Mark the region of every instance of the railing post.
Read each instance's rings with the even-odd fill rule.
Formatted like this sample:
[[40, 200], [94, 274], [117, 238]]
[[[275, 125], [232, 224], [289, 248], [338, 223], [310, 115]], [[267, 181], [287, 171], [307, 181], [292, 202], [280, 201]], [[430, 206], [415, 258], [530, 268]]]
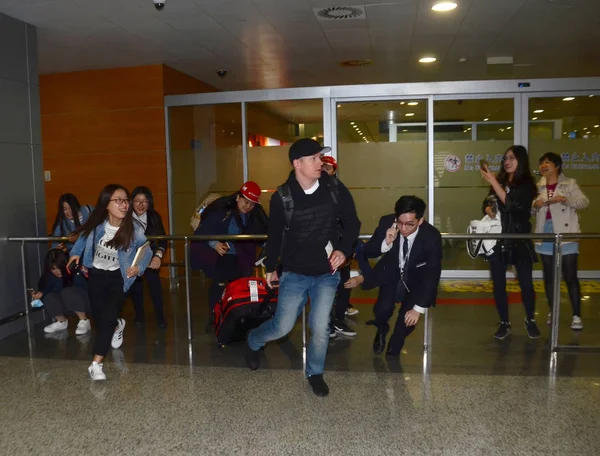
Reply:
[[555, 236], [554, 244], [553, 285], [552, 319], [551, 338], [551, 352], [555, 352], [558, 345], [559, 325], [561, 294], [561, 269], [562, 255], [561, 251], [562, 235], [558, 232]]
[[192, 339], [192, 332], [191, 309], [191, 301], [190, 284], [191, 280], [190, 261], [190, 256], [189, 241], [187, 235], [185, 238], [185, 277], [186, 303], [187, 309], [187, 319], [188, 341], [189, 343]]
[[[25, 241], [22, 239], [20, 248], [21, 252], [22, 277], [23, 283], [24, 297], [25, 315], [27, 328], [29, 339], [31, 339], [32, 335], [29, 314], [29, 297], [27, 289], [27, 268], [26, 264]], [[30, 347], [30, 353], [31, 351], [31, 345]]]
[[306, 303], [302, 310], [302, 347], [303, 369], [303, 374], [306, 375], [307, 353], [307, 341], [306, 318]]

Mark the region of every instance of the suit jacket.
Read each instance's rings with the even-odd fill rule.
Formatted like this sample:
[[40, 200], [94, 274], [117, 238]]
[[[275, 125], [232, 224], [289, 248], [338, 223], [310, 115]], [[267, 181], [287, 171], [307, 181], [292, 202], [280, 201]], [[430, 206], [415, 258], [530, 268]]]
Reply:
[[[411, 309], [415, 305], [426, 308], [435, 306], [442, 265], [442, 245], [440, 232], [425, 220], [420, 227], [411, 249], [408, 262], [405, 266], [405, 282], [408, 289], [405, 294], [403, 305], [408, 305]], [[369, 289], [392, 283], [397, 285], [400, 278], [399, 260], [400, 236], [399, 234], [390, 250], [383, 255], [370, 273], [366, 274], [362, 289]], [[363, 251], [366, 256], [371, 258], [381, 256], [381, 245], [385, 238], [387, 229], [391, 227], [395, 219], [395, 214], [390, 214], [381, 218], [378, 226], [370, 240], [365, 244]]]

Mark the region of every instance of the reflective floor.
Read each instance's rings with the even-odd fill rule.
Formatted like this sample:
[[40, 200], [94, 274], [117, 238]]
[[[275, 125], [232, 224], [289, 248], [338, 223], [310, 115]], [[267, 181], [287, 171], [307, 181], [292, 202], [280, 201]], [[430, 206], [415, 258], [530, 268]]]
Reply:
[[[543, 335], [537, 342], [527, 339], [523, 325], [524, 314], [517, 295], [511, 295], [512, 338], [499, 344], [492, 339], [497, 319], [490, 295], [483, 284], [444, 283], [437, 308], [430, 313], [432, 337], [429, 351], [423, 352], [423, 322], [410, 337], [400, 360], [388, 360], [371, 352], [374, 330], [363, 323], [371, 317], [372, 294], [358, 293], [354, 298], [360, 314], [347, 320], [359, 332], [355, 338], [339, 337], [331, 341], [325, 376], [332, 390], [329, 398], [315, 398], [302, 374], [302, 337], [299, 323], [288, 338], [265, 347], [259, 372], [246, 370], [243, 360], [243, 345], [217, 348], [212, 334], [205, 332], [207, 317], [203, 282], [193, 281], [193, 341], [188, 345], [184, 292], [166, 293], [169, 329], [157, 330], [149, 303], [145, 328], [126, 327], [123, 348], [109, 352], [106, 364], [107, 382], [91, 382], [87, 377], [92, 337], [74, 336], [75, 321], [64, 334], [45, 336], [42, 325], [35, 326], [32, 340], [24, 332], [0, 341], [0, 372], [2, 400], [0, 419], [0, 454], [69, 454], [344, 455], [547, 455], [600, 455], [600, 438], [597, 431], [600, 421], [600, 354], [586, 350], [549, 354], [546, 297], [538, 295], [538, 322]], [[560, 344], [600, 347], [600, 295], [584, 286], [583, 332], [569, 330], [570, 313], [567, 301], [562, 305]], [[128, 303], [123, 316], [133, 322], [132, 305]]]

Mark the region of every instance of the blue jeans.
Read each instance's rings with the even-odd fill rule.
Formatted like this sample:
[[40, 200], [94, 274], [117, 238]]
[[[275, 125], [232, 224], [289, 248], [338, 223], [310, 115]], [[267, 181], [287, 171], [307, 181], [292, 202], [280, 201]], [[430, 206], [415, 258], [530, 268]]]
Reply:
[[282, 338], [291, 331], [309, 298], [311, 303], [308, 322], [311, 333], [307, 354], [306, 376], [323, 374], [329, 339], [329, 320], [336, 292], [340, 279], [339, 273], [314, 276], [308, 276], [285, 271], [281, 276], [278, 298], [278, 304], [274, 317], [250, 332], [248, 336], [248, 345], [250, 349], [257, 351], [270, 341]]

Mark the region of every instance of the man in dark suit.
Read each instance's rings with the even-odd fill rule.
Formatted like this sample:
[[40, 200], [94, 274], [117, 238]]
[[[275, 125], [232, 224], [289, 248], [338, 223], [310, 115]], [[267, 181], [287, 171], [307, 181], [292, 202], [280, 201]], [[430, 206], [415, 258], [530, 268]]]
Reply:
[[394, 311], [396, 301], [402, 303], [395, 326], [387, 348], [386, 356], [399, 356], [406, 338], [414, 329], [421, 315], [427, 308], [435, 306], [437, 291], [441, 274], [442, 250], [441, 235], [437, 229], [424, 220], [426, 205], [424, 201], [415, 196], [403, 196], [395, 203], [395, 214], [390, 214], [382, 217], [372, 237], [365, 245], [363, 250], [366, 256], [372, 258], [382, 256], [371, 273], [367, 274], [363, 283], [363, 289], [380, 287], [378, 298], [374, 308], [375, 319], [368, 323], [378, 327], [373, 346], [374, 353], [379, 354], [383, 352], [390, 327], [388, 322]]

